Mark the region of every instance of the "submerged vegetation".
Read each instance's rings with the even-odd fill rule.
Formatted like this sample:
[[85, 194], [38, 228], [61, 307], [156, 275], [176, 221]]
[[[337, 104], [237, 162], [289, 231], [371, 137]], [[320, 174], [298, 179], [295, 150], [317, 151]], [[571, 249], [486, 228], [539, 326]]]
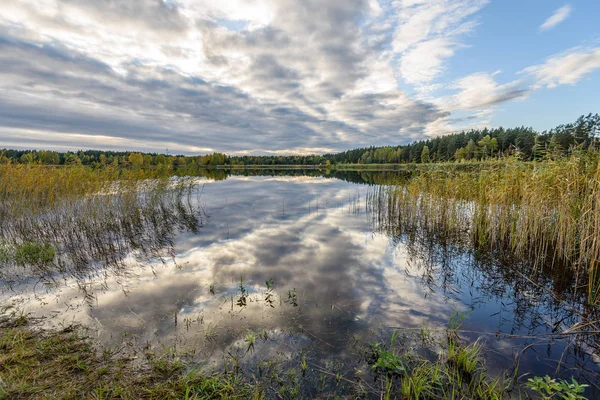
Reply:
[[[202, 225], [205, 215], [198, 199], [198, 188], [190, 179], [122, 181], [90, 183], [79, 195], [61, 193], [61, 197], [31, 205], [26, 199], [37, 196], [35, 186], [28, 188], [23, 185], [16, 198], [6, 198], [1, 204], [5, 210], [3, 222], [0, 226], [0, 282], [10, 286], [30, 276], [48, 283], [60, 277], [75, 277], [81, 288], [85, 288], [85, 281], [97, 275], [105, 276], [108, 271], [113, 275], [127, 274], [132, 261], [138, 264], [149, 264], [154, 261], [174, 258], [173, 238], [178, 231], [197, 232]], [[103, 191], [86, 193], [92, 187], [101, 187]], [[74, 170], [77, 176], [82, 171]]]
[[251, 398], [261, 398], [260, 388], [241, 381], [240, 377], [224, 373], [212, 375], [200, 373], [196, 370], [187, 368], [177, 357], [154, 357], [150, 354], [143, 355], [145, 362], [142, 367], [136, 365], [133, 358], [122, 354], [120, 348], [106, 348], [97, 351], [92, 341], [79, 330], [72, 327], [52, 332], [36, 330], [24, 317], [0, 321], [0, 399], [55, 399], [82, 398], [105, 399], [150, 399]]

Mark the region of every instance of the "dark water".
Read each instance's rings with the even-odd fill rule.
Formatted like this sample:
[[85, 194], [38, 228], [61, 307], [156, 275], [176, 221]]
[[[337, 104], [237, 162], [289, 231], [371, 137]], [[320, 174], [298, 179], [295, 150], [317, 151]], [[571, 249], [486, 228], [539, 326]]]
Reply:
[[172, 234], [172, 257], [149, 257], [142, 263], [136, 257], [124, 257], [119, 268], [127, 273], [97, 273], [84, 279], [72, 274], [54, 279], [52, 286], [31, 278], [5, 286], [0, 295], [0, 302], [36, 316], [43, 316], [50, 327], [77, 323], [91, 328], [93, 335], [105, 345], [116, 345], [126, 340], [135, 348], [178, 348], [209, 369], [237, 362], [253, 374], [259, 361], [277, 360], [297, 367], [302, 354], [313, 368], [336, 370], [352, 381], [357, 369], [369, 368], [360, 363], [360, 344], [389, 337], [393, 330], [419, 330], [423, 327], [442, 334], [454, 312], [465, 313], [461, 336], [466, 339], [484, 338], [487, 367], [493, 374], [512, 368], [519, 361], [518, 373], [594, 380], [596, 367], [587, 343], [548, 335], [580, 321], [567, 302], [560, 303], [549, 291], [563, 285], [543, 276], [532, 282], [519, 264], [417, 232], [405, 232], [368, 203], [381, 193], [376, 185], [356, 184], [390, 180], [391, 174], [349, 174], [339, 179], [309, 176], [230, 176], [224, 180], [198, 179], [199, 198], [206, 216], [200, 229], [193, 233], [183, 225]]

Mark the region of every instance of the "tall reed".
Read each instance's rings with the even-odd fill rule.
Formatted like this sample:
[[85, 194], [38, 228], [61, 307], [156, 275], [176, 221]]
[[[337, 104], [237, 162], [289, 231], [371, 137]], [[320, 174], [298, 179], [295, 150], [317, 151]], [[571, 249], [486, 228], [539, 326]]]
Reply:
[[491, 164], [474, 171], [454, 170], [456, 169], [422, 171], [402, 186], [378, 189], [386, 192], [386, 196], [371, 195], [370, 206], [378, 208], [385, 202], [386, 213], [392, 216], [391, 223], [414, 229], [426, 228], [445, 238], [460, 240], [467, 238], [474, 246], [500, 249], [523, 259], [532, 260], [537, 270], [567, 268], [578, 278], [577, 286], [586, 288], [590, 304], [600, 304], [600, 154], [584, 152], [575, 154], [568, 158], [532, 163], [524, 163], [509, 159], [504, 164]]
[[36, 211], [55, 204], [63, 199], [82, 196], [101, 192], [109, 189], [114, 182], [119, 181], [122, 188], [128, 185], [137, 185], [141, 180], [169, 176], [169, 171], [159, 168], [149, 170], [137, 169], [124, 169], [111, 166], [99, 169], [82, 166], [73, 166], [55, 167], [35, 165], [11, 164], [0, 164], [0, 221], [13, 214], [13, 216], [25, 211], [29, 212]]
[[[89, 177], [92, 171], [75, 168], [68, 171], [51, 173], [51, 179], [43, 183], [46, 189], [58, 188], [60, 194], [53, 198], [48, 197], [34, 205], [28, 204], [21, 205], [17, 200], [27, 199], [38, 190], [29, 181], [24, 189], [11, 197], [5, 197], [2, 204], [7, 205], [0, 227], [0, 280], [9, 285], [33, 277], [51, 283], [57, 275], [77, 278], [78, 284], [98, 274], [127, 274], [127, 260], [132, 258], [139, 263], [149, 263], [174, 257], [173, 240], [179, 230], [197, 232], [202, 225], [205, 214], [199, 199], [198, 187], [193, 179], [179, 178], [175, 180], [159, 179], [147, 180], [135, 179], [112, 181], [101, 175], [94, 177], [87, 182], [77, 185], [72, 181], [65, 184], [77, 190], [66, 194], [55, 178], [65, 176], [73, 180], [75, 176]], [[38, 179], [37, 174], [25, 170], [23, 175]]]

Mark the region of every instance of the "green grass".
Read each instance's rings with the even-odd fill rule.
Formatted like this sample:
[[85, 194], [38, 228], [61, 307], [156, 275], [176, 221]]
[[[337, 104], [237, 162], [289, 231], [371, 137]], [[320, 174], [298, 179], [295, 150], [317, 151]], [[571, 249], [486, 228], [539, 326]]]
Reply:
[[[0, 399], [215, 399], [227, 399], [300, 398], [317, 395], [321, 398], [363, 398], [372, 397], [394, 399], [473, 399], [490, 400], [519, 397], [526, 398], [537, 391], [543, 398], [570, 399], [584, 399], [585, 385], [543, 377], [532, 378], [524, 385], [517, 382], [514, 375], [491, 376], [487, 371], [483, 355], [483, 341], [463, 343], [450, 328], [445, 338], [437, 338], [427, 345], [437, 356], [421, 356], [419, 350], [408, 345], [409, 339], [395, 331], [389, 341], [372, 343], [359, 353], [370, 367], [376, 381], [348, 377], [340, 371], [346, 368], [343, 364], [325, 364], [321, 367], [307, 360], [304, 353], [299, 355], [300, 366], [286, 366], [274, 361], [259, 361], [257, 375], [251, 375], [240, 373], [240, 367], [226, 364], [222, 372], [206, 374], [181, 359], [175, 352], [153, 353], [136, 353], [136, 358], [119, 353], [123, 347], [100, 349], [78, 329], [72, 327], [57, 331], [47, 331], [36, 329], [28, 318], [22, 316], [0, 319]], [[413, 338], [418, 341], [419, 333]]]
[[505, 377], [494, 378], [488, 375], [482, 355], [483, 344], [479, 341], [469, 344], [462, 344], [455, 336], [450, 336], [445, 350], [440, 352], [437, 359], [426, 358], [421, 356], [417, 352], [408, 350], [401, 345], [395, 345], [399, 334], [395, 331], [389, 344], [377, 342], [371, 345], [371, 368], [385, 383], [385, 398], [422, 399], [452, 399], [459, 398], [500, 399], [515, 390], [512, 380]]
[[42, 244], [31, 242], [23, 243], [16, 246], [14, 257], [15, 261], [19, 264], [41, 265], [50, 263], [54, 260], [55, 254], [55, 249], [51, 244], [47, 243]]
[[212, 375], [205, 375], [193, 369], [186, 369], [183, 364], [172, 358], [148, 357], [148, 367], [135, 366], [131, 359], [117, 355], [109, 350], [98, 353], [89, 340], [72, 328], [56, 332], [45, 332], [37, 331], [28, 326], [25, 319], [17, 319], [10, 322], [4, 321], [0, 329], [0, 399], [78, 399], [83, 398], [106, 399], [156, 399], [261, 398], [261, 388], [243, 382], [240, 377], [225, 373]]

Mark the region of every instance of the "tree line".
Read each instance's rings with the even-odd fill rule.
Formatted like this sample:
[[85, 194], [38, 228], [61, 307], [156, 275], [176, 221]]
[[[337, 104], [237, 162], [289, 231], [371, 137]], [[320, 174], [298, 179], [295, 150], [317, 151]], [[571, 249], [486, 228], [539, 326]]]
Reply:
[[566, 155], [575, 148], [597, 148], [600, 137], [600, 114], [583, 115], [572, 123], [560, 125], [550, 130], [539, 133], [530, 128], [525, 127], [472, 130], [415, 142], [408, 145], [360, 148], [334, 154], [324, 156], [335, 163], [369, 164], [442, 162], [491, 159], [514, 155], [523, 160], [541, 159], [548, 156], [559, 156]]
[[550, 130], [539, 133], [528, 127], [484, 129], [465, 131], [420, 141], [405, 145], [358, 148], [342, 152], [321, 155], [231, 156], [221, 153], [194, 156], [174, 155], [151, 153], [90, 150], [74, 152], [67, 152], [0, 149], [0, 163], [12, 163], [54, 165], [88, 165], [94, 167], [112, 166], [127, 168], [170, 167], [206, 167], [224, 165], [323, 165], [328, 166], [332, 164], [386, 164], [442, 162], [458, 162], [515, 156], [525, 161], [567, 155], [575, 148], [597, 148], [600, 141], [600, 114], [583, 115], [572, 123], [560, 125]]
[[13, 163], [31, 164], [52, 165], [56, 166], [63, 165], [86, 165], [94, 167], [100, 167], [109, 166], [127, 168], [162, 167], [172, 167], [192, 165], [204, 166], [226, 165], [228, 157], [222, 153], [216, 153], [204, 155], [192, 156], [174, 155], [151, 153], [108, 151], [91, 150], [74, 152], [41, 151], [33, 150], [20, 150], [2, 149], [0, 153], [0, 164]]

